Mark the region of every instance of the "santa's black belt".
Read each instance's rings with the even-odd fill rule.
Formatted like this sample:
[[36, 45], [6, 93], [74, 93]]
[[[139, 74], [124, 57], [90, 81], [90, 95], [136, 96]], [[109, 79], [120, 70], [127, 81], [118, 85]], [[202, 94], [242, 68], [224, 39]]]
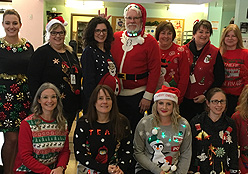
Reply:
[[144, 78], [148, 76], [149, 73], [147, 72], [140, 74], [130, 74], [122, 73], [118, 73], [118, 78], [125, 80], [139, 80]]

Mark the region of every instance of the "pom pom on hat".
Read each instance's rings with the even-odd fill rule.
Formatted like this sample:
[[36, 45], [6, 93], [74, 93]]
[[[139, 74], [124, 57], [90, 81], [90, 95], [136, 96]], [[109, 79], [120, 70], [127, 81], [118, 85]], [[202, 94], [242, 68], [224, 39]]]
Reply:
[[177, 103], [178, 103], [178, 97], [180, 97], [180, 90], [177, 88], [171, 87], [167, 87], [164, 85], [163, 84], [162, 89], [158, 90], [154, 96], [154, 102], [162, 99], [166, 99], [171, 100]]
[[65, 21], [62, 16], [57, 16], [59, 17], [56, 17], [52, 19], [47, 23], [46, 27], [46, 31], [49, 32], [50, 29], [53, 24], [58, 23], [64, 26], [67, 26], [68, 24], [69, 23]]

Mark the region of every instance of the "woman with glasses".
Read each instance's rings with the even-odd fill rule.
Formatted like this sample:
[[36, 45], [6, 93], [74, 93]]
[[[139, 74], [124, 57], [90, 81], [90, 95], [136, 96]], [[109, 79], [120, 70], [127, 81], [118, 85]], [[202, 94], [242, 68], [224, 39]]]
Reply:
[[226, 106], [227, 102], [226, 96], [223, 90], [219, 88], [212, 88], [207, 92], [206, 97], [206, 110], [199, 115], [195, 116], [191, 121], [192, 139], [192, 157], [190, 169], [192, 173], [198, 172], [202, 174], [231, 173], [238, 173], [238, 160], [237, 139], [237, 135], [235, 123], [231, 118], [225, 115]]
[[86, 113], [89, 100], [91, 94], [94, 89], [99, 83], [104, 84], [110, 86], [116, 95], [118, 95], [120, 91], [120, 83], [117, 77], [116, 72], [116, 67], [112, 55], [110, 51], [112, 42], [114, 38], [113, 37], [113, 31], [111, 26], [109, 22], [105, 18], [99, 17], [93, 17], [89, 22], [85, 30], [83, 38], [84, 42], [85, 49], [83, 51], [81, 59], [82, 68], [83, 84], [82, 82], [83, 88], [82, 98], [83, 104], [83, 109], [84, 113]]
[[227, 115], [231, 117], [234, 112], [238, 102], [238, 98], [241, 93], [242, 90], [245, 85], [248, 84], [248, 49], [244, 49], [242, 37], [239, 27], [235, 24], [231, 24], [226, 27], [226, 28], [222, 34], [220, 45], [220, 51], [222, 55], [225, 67], [226, 72], [225, 76], [225, 80], [223, 84], [222, 89], [226, 92], [228, 101]]
[[3, 132], [4, 136], [4, 143], [1, 151], [1, 155], [3, 163], [4, 169], [4, 174], [12, 174], [13, 167], [17, 151], [18, 139], [18, 132], [21, 121], [29, 115], [30, 105], [30, 93], [27, 86], [27, 71], [29, 62], [34, 50], [30, 42], [26, 39], [19, 36], [19, 32], [22, 26], [21, 18], [18, 12], [13, 9], [9, 9], [4, 12], [2, 25], [5, 31], [6, 35], [2, 38], [0, 38], [0, 132]]
[[46, 26], [46, 44], [38, 48], [34, 53], [31, 59], [29, 66], [28, 74], [30, 79], [29, 83], [31, 94], [34, 97], [35, 94], [40, 85], [45, 82], [50, 82], [54, 84], [60, 91], [63, 104], [64, 108], [64, 115], [68, 122], [68, 130], [70, 131], [72, 123], [75, 118], [76, 114], [81, 107], [80, 99], [81, 81], [81, 69], [79, 61], [76, 54], [72, 50], [72, 48], [64, 43], [66, 32], [65, 27], [68, 23], [60, 16], [49, 21]]
[[15, 174], [36, 174], [40, 173], [45, 174], [63, 174], [70, 157], [69, 144], [67, 125], [66, 120], [63, 115], [63, 107], [61, 99], [61, 95], [57, 87], [50, 83], [45, 83], [40, 86], [35, 96], [32, 107], [32, 114], [22, 121], [20, 128], [19, 136], [18, 149], [18, 153], [15, 162], [15, 166], [14, 168]]

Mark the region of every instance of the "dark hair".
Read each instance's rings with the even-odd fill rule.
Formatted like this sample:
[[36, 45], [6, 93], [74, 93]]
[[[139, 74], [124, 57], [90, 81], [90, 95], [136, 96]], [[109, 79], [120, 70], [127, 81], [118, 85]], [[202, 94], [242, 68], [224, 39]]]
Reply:
[[104, 18], [100, 17], [93, 17], [89, 22], [86, 28], [83, 36], [84, 46], [85, 47], [89, 45], [95, 48], [97, 47], [97, 43], [98, 43], [94, 38], [94, 34], [96, 26], [99, 24], [105, 24], [107, 28], [107, 37], [104, 43], [104, 48], [106, 51], [110, 51], [111, 47], [111, 44], [114, 39], [113, 34], [113, 30], [109, 22], [109, 21]]
[[16, 15], [18, 18], [21, 25], [21, 18], [19, 14], [16, 10], [12, 9], [9, 9], [5, 11], [3, 15], [3, 22], [6, 15]]
[[193, 35], [197, 34], [196, 33], [200, 28], [202, 26], [207, 29], [209, 30], [211, 36], [213, 32], [212, 28], [212, 24], [207, 20], [203, 19], [200, 21], [195, 23], [195, 25], [193, 27]]
[[105, 94], [105, 96], [108, 92], [110, 96], [112, 101], [112, 107], [109, 114], [109, 117], [112, 129], [113, 129], [116, 141], [117, 140], [121, 140], [126, 137], [127, 133], [127, 131], [130, 131], [130, 127], [129, 122], [125, 116], [119, 113], [116, 97], [113, 91], [109, 86], [105, 85], [98, 85], [93, 91], [90, 98], [88, 106], [88, 110], [86, 116], [92, 128], [92, 123], [96, 121], [97, 121], [98, 117], [95, 105], [97, 101], [100, 90], [102, 90]]
[[[206, 100], [210, 103], [211, 98], [218, 92], [220, 92], [224, 94], [227, 101], [226, 93], [220, 88], [216, 87], [211, 89], [207, 92], [206, 96]], [[204, 110], [209, 111], [209, 109], [207, 105], [206, 104], [206, 109]], [[226, 106], [226, 108], [225, 111], [227, 108]], [[226, 105], [227, 107], [227, 104]]]
[[173, 33], [172, 40], [172, 41], [174, 40], [176, 36], [176, 32], [172, 23], [167, 21], [164, 21], [162, 22], [157, 26], [155, 34], [155, 37], [157, 41], [159, 40], [159, 36], [160, 32], [164, 30], [168, 30], [172, 32]]

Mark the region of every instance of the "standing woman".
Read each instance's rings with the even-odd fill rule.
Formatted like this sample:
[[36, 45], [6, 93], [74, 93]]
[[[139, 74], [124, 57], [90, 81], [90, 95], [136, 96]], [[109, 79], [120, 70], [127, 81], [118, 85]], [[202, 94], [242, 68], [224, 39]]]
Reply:
[[66, 33], [65, 27], [68, 23], [60, 16], [49, 21], [46, 26], [46, 44], [38, 48], [34, 53], [30, 61], [29, 67], [28, 74], [30, 80], [29, 83], [31, 94], [33, 98], [37, 90], [43, 82], [49, 82], [54, 84], [60, 91], [63, 104], [64, 108], [64, 115], [67, 120], [68, 124], [68, 130], [70, 131], [72, 123], [75, 118], [77, 112], [81, 107], [80, 99], [81, 81], [81, 69], [79, 61], [76, 55], [73, 51], [71, 47], [65, 44], [64, 41]]
[[30, 98], [29, 91], [27, 83], [27, 72], [29, 61], [34, 50], [32, 45], [24, 38], [20, 38], [19, 31], [22, 25], [20, 16], [16, 10], [12, 9], [10, 10], [6, 10], [3, 16], [3, 20], [2, 25], [4, 28], [6, 36], [0, 39], [0, 131], [4, 133], [4, 142], [1, 153], [4, 167], [4, 174], [11, 174], [12, 172], [15, 159], [17, 151], [18, 142], [18, 132], [20, 123], [24, 118], [28, 116], [30, 108]]
[[163, 174], [167, 173], [186, 174], [189, 168], [191, 158], [192, 148], [191, 143], [192, 139], [190, 126], [186, 119], [180, 116], [179, 113], [178, 97], [180, 96], [180, 92], [177, 88], [171, 87], [162, 86], [162, 89], [158, 90], [154, 97], [154, 102], [152, 109], [152, 114], [148, 116], [142, 118], [138, 124], [135, 131], [134, 142], [134, 156], [137, 162], [135, 174]]
[[199, 172], [202, 174], [209, 174], [238, 173], [238, 162], [237, 139], [237, 135], [235, 123], [231, 118], [225, 115], [226, 105], [227, 101], [226, 96], [223, 90], [219, 88], [212, 88], [207, 92], [206, 97], [206, 110], [199, 115], [195, 116], [190, 123], [192, 131], [192, 157], [190, 171], [196, 173], [194, 172]]
[[176, 36], [176, 33], [173, 24], [170, 22], [165, 21], [163, 22], [162, 22], [157, 26], [155, 36], [158, 41], [160, 49], [161, 57], [161, 64], [162, 62], [161, 72], [163, 72], [164, 76], [164, 81], [168, 83], [170, 87], [175, 87], [179, 89], [181, 93], [179, 100], [179, 105], [182, 101], [185, 93], [186, 92], [189, 79], [189, 67], [185, 66], [188, 62], [187, 57], [187, 55], [186, 55], [183, 47], [181, 47], [173, 42]]
[[33, 114], [32, 114], [22, 121], [20, 128], [19, 136], [18, 149], [18, 153], [15, 162], [15, 166], [14, 168], [15, 174], [20, 174], [27, 173], [34, 174], [38, 173], [47, 174], [64, 174], [64, 171], [69, 160], [70, 155], [68, 135], [66, 120], [63, 115], [63, 107], [62, 102], [60, 97], [60, 93], [56, 86], [50, 83], [43, 83], [37, 91], [33, 101], [32, 110]]
[[180, 106], [180, 113], [189, 121], [196, 115], [204, 111], [204, 103], [206, 99], [205, 94], [208, 90], [214, 87], [221, 87], [223, 82], [224, 82], [225, 74], [223, 61], [220, 53], [218, 49], [210, 43], [210, 37], [212, 33], [212, 26], [210, 22], [204, 19], [195, 23], [193, 29], [193, 39], [187, 44], [183, 46], [189, 55], [189, 62], [190, 76], [188, 86], [182, 103]]
[[130, 129], [130, 125], [128, 119], [123, 115], [119, 113], [117, 105], [116, 97], [114, 93], [110, 87], [106, 85], [98, 85], [94, 90], [90, 98], [87, 114], [80, 118], [77, 124], [74, 135], [74, 149], [76, 160], [85, 166], [84, 172], [88, 174], [110, 174], [126, 174], [130, 173], [129, 169], [130, 170], [133, 158], [133, 146], [131, 133]]
[[112, 41], [114, 40], [112, 28], [110, 24], [105, 18], [99, 17], [95, 17], [90, 20], [85, 30], [84, 37], [83, 36], [84, 44], [85, 48], [82, 54], [81, 61], [83, 77], [83, 93], [82, 97], [84, 114], [86, 114], [87, 109], [90, 96], [95, 87], [99, 84], [104, 84], [110, 86], [116, 95], [118, 95], [120, 91], [120, 83], [117, 77], [116, 72], [116, 67], [112, 56], [110, 52], [111, 46]]
[[227, 26], [222, 35], [220, 45], [220, 51], [222, 55], [225, 67], [226, 74], [225, 75], [225, 80], [223, 84], [222, 89], [226, 92], [228, 101], [228, 105], [226, 114], [231, 117], [234, 112], [235, 112], [235, 108], [237, 105], [239, 95], [240, 95], [243, 88], [247, 83], [248, 85], [248, 50], [243, 48], [243, 43], [241, 33], [237, 25], [235, 24], [231, 24]]
[[240, 148], [239, 167], [240, 170], [242, 174], [247, 174], [248, 172], [248, 125], [248, 104], [247, 100], [248, 96], [248, 85], [245, 85], [243, 89], [239, 98], [239, 104], [236, 108], [237, 111], [232, 115], [232, 119], [234, 119], [237, 127], [237, 135], [238, 145]]

